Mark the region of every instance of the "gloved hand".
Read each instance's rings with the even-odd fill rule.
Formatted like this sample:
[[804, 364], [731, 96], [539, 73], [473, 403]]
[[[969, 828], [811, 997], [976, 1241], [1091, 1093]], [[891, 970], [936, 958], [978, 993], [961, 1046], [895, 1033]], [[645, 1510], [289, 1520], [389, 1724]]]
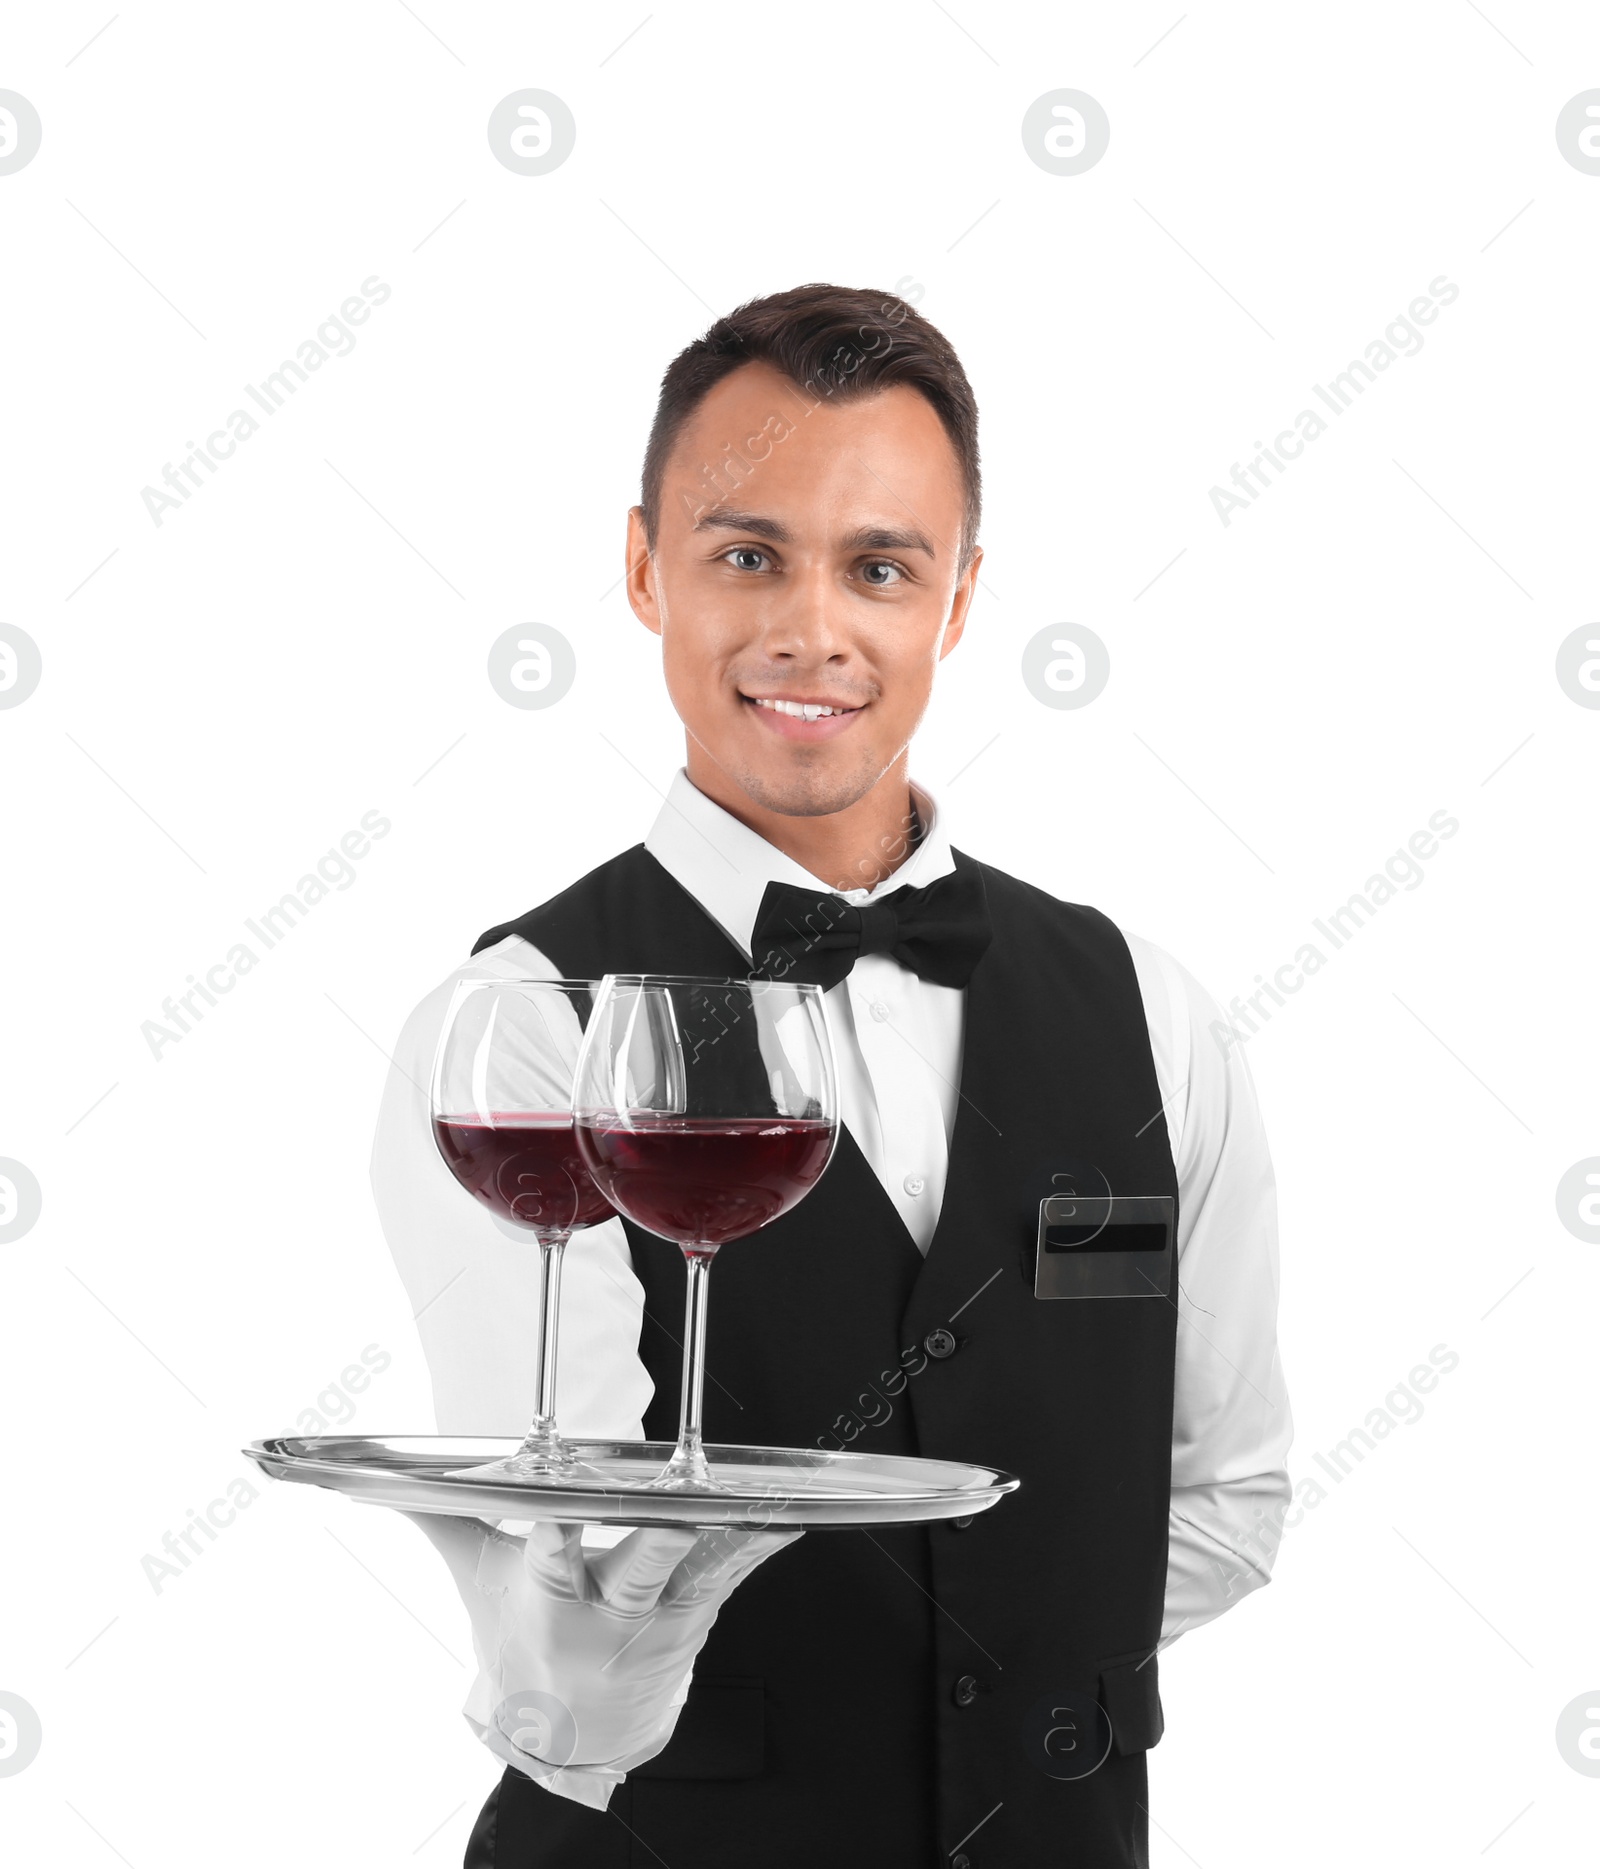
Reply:
[[585, 1554], [580, 1524], [534, 1523], [525, 1539], [510, 1536], [480, 1519], [405, 1512], [445, 1557], [470, 1616], [479, 1672], [463, 1712], [489, 1750], [553, 1791], [601, 1809], [626, 1772], [665, 1749], [687, 1694], [694, 1663], [724, 1600], [761, 1562], [802, 1535], [800, 1530], [746, 1532], [742, 1529], [637, 1528], [612, 1549]]

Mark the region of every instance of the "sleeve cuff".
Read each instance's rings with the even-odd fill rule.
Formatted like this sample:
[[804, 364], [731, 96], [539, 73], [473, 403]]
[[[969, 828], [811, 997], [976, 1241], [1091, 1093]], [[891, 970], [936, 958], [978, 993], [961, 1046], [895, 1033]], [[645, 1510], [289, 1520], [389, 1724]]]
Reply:
[[550, 1792], [597, 1810], [604, 1810], [616, 1785], [624, 1781], [624, 1772], [596, 1766], [558, 1766], [543, 1762], [519, 1751], [498, 1731], [484, 1726], [469, 1715], [464, 1716], [473, 1732], [493, 1754]]

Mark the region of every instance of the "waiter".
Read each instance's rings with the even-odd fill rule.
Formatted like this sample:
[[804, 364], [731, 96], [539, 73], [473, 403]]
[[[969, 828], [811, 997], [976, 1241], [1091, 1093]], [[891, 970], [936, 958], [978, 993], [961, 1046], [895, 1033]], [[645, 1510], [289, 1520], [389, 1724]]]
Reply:
[[[665, 375], [626, 543], [628, 600], [661, 648], [688, 755], [647, 838], [533, 911], [480, 936], [472, 959], [420, 1005], [402, 1036], [374, 1147], [374, 1187], [394, 1254], [420, 1317], [443, 1433], [519, 1435], [526, 1423], [529, 1255], [514, 1255], [437, 1158], [422, 1092], [454, 978], [484, 972], [596, 978], [612, 970], [743, 976], [753, 967], [824, 985], [844, 1117], [835, 1159], [812, 1195], [719, 1266], [706, 1393], [706, 1440], [946, 1457], [1012, 1470], [1022, 1488], [972, 1520], [864, 1531], [764, 1532], [735, 1545], [680, 1530], [638, 1531], [600, 1551], [574, 1527], [536, 1525], [522, 1538], [476, 1521], [418, 1518], [450, 1563], [472, 1615], [480, 1670], [465, 1713], [507, 1769], [473, 1830], [468, 1869], [706, 1869], [1035, 1865], [1120, 1869], [1147, 1862], [1146, 1752], [1162, 1735], [1156, 1649], [1267, 1581], [1286, 1498], [1290, 1416], [1275, 1349], [1276, 1241], [1273, 1179], [1247, 1066], [1209, 1036], [1216, 1005], [1161, 949], [952, 848], [941, 812], [908, 775], [908, 749], [940, 665], [963, 638], [980, 565], [977, 406], [958, 358], [939, 331], [895, 296], [813, 284], [744, 305], [679, 354]], [[680, 1251], [616, 1220], [574, 1242], [563, 1294], [560, 1420], [571, 1433], [673, 1439], [679, 1402]], [[1034, 1295], [1041, 1200], [1099, 1190], [1174, 1201], [1178, 1271], [1171, 1290], [1066, 1302]], [[1024, 823], [1057, 836], [1053, 801], [1017, 799]]]

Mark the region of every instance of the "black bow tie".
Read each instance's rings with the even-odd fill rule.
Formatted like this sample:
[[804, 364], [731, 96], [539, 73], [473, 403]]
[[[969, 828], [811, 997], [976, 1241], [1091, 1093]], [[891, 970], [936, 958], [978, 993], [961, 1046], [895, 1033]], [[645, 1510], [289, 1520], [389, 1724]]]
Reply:
[[963, 861], [955, 871], [922, 888], [902, 887], [876, 903], [856, 906], [834, 893], [774, 882], [767, 885], [752, 934], [752, 957], [757, 973], [767, 978], [817, 983], [826, 991], [846, 977], [859, 956], [884, 953], [932, 984], [964, 987], [991, 939], [992, 931], [981, 870]]

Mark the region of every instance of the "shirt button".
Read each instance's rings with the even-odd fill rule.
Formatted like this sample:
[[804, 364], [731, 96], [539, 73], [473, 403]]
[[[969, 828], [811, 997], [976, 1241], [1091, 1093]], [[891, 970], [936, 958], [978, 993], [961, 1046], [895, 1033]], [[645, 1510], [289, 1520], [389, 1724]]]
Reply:
[[920, 1196], [924, 1191], [926, 1184], [925, 1180], [922, 1176], [912, 1173], [905, 1176], [903, 1182], [904, 1192], [911, 1197]]
[[980, 1684], [976, 1676], [964, 1675], [956, 1681], [951, 1696], [957, 1706], [964, 1707], [971, 1705], [975, 1700], [980, 1690]]
[[924, 1340], [924, 1348], [930, 1356], [940, 1359], [946, 1358], [953, 1354], [957, 1347], [957, 1340], [948, 1329], [941, 1327], [929, 1333]]
[[888, 1006], [883, 1001], [873, 1001], [870, 1006], [870, 1014], [874, 1021], [881, 1022], [887, 1021], [890, 1015]]

